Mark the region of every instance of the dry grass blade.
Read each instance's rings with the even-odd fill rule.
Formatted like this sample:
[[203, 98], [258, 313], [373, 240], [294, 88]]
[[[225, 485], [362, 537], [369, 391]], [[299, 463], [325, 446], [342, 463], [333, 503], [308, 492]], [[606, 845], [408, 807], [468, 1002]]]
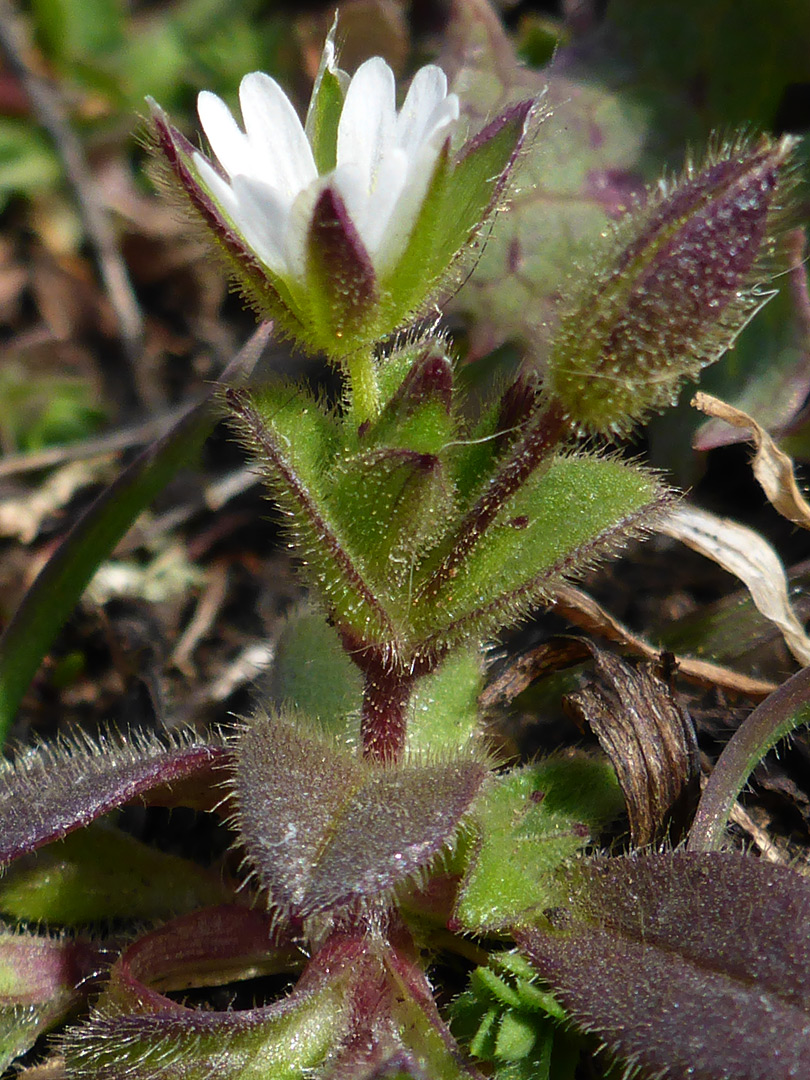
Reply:
[[[622, 645], [636, 655], [651, 660], [658, 661], [661, 651], [626, 627], [606, 611], [590, 596], [574, 586], [567, 585], [556, 588], [553, 609], [579, 627]], [[727, 692], [755, 699], [762, 699], [776, 689], [776, 684], [769, 681], [750, 677], [713, 663], [676, 655], [675, 660], [680, 676], [703, 687], [717, 687]]]

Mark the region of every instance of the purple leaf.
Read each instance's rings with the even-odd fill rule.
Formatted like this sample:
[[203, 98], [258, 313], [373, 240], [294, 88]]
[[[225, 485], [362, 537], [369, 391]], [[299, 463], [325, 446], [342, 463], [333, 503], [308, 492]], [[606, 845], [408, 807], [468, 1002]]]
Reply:
[[94, 979], [104, 962], [104, 949], [97, 944], [80, 939], [63, 939], [42, 937], [6, 930], [0, 934], [0, 1069], [6, 1069], [13, 1060], [31, 1047], [39, 1036], [60, 1022], [78, 1006], [95, 987]]
[[234, 966], [242, 966], [246, 975], [256, 970], [290, 972], [302, 967], [302, 953], [291, 945], [290, 927], [282, 928], [276, 917], [233, 906], [222, 906], [177, 919], [130, 946], [112, 969], [109, 987], [88, 1023], [68, 1033], [63, 1043], [70, 1074], [80, 1080], [196, 1080], [216, 1075], [221, 1080], [239, 1080], [249, 1075], [298, 1077], [326, 1064], [325, 1077], [364, 1080], [403, 1071], [421, 1080], [466, 1080], [478, 1074], [462, 1065], [460, 1050], [440, 1018], [415, 945], [401, 926], [388, 925], [384, 937], [370, 934], [364, 925], [346, 933], [332, 932], [305, 967], [291, 994], [264, 1006], [223, 1011], [189, 1008], [166, 996], [161, 989], [213, 985]]
[[593, 861], [572, 869], [565, 906], [548, 909], [534, 926], [519, 928], [515, 939], [579, 1027], [596, 1034], [617, 1058], [641, 1067], [644, 1075], [674, 1080], [792, 1080], [807, 1076], [810, 1048], [810, 884], [796, 872], [732, 853], [676, 854]]
[[21, 753], [13, 763], [7, 762], [0, 769], [0, 864], [61, 838], [119, 806], [139, 798], [152, 805], [181, 806], [210, 810], [221, 800], [218, 771], [231, 760], [228, 751], [214, 740], [204, 742], [192, 733], [178, 733], [164, 740], [143, 732], [121, 733], [110, 731], [101, 735], [96, 742], [85, 736], [65, 737], [53, 744], [36, 746]]
[[239, 739], [233, 791], [242, 840], [262, 885], [269, 891], [273, 904], [302, 916], [363, 900], [369, 900], [387, 892], [426, 866], [452, 843], [461, 820], [488, 773], [486, 764], [469, 756], [454, 760], [421, 762], [410, 760], [383, 765], [361, 758], [298, 717], [259, 715]]

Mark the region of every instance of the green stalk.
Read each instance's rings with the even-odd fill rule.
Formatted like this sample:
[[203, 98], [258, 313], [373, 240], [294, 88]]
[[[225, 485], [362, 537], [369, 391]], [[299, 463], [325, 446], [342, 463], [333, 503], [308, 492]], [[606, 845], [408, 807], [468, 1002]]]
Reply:
[[349, 389], [349, 396], [351, 413], [357, 426], [376, 417], [380, 406], [380, 393], [375, 360], [373, 351], [357, 350], [346, 359]]

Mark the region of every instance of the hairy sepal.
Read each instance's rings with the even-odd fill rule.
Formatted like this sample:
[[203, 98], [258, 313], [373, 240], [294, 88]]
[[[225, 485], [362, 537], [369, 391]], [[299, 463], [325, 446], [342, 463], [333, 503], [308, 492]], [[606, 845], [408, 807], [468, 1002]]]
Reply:
[[595, 1034], [618, 1059], [662, 1080], [678, 1080], [687, 1075], [698, 1080], [792, 1080], [806, 1074], [810, 1019], [810, 941], [806, 932], [810, 909], [810, 886], [799, 873], [735, 853], [679, 853], [583, 862], [572, 869], [559, 901], [516, 930], [517, 943], [580, 1028]]
[[221, 800], [215, 786], [221, 778], [220, 770], [228, 765], [231, 757], [224, 745], [211, 736], [205, 740], [184, 730], [160, 737], [136, 730], [125, 734], [113, 730], [103, 733], [95, 740], [82, 734], [23, 750], [14, 761], [0, 765], [0, 865], [62, 837], [119, 806], [137, 800], [154, 805], [181, 806], [210, 810]]
[[277, 329], [290, 337], [306, 342], [313, 337], [302, 314], [300, 298], [292, 294], [285, 281], [261, 262], [200, 181], [193, 163], [194, 147], [171, 123], [163, 110], [151, 99], [147, 99], [151, 111], [146, 126], [146, 143], [154, 152], [152, 173], [154, 182], [178, 207], [197, 229], [208, 243], [213, 240], [214, 249], [245, 298], [262, 318], [274, 320]]
[[468, 251], [482, 228], [498, 207], [538, 111], [535, 101], [524, 101], [505, 110], [453, 157], [448, 140], [438, 158], [424, 202], [405, 249], [392, 274], [390, 284], [383, 276], [384, 306], [389, 321], [396, 325], [411, 311], [423, 305], [426, 294], [437, 290], [452, 273], [459, 254]]
[[303, 917], [353, 904], [374, 901], [415, 876], [452, 846], [463, 819], [489, 773], [488, 764], [472, 752], [445, 758], [410, 758], [382, 765], [347, 749], [302, 715], [259, 713], [237, 738], [233, 791], [240, 839], [260, 885], [266, 890], [272, 903], [285, 911]]

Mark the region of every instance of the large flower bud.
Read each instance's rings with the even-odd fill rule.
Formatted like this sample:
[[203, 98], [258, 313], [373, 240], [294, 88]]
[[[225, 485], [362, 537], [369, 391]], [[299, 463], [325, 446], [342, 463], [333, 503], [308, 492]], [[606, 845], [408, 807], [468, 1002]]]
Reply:
[[797, 140], [787, 136], [776, 141], [764, 137], [753, 144], [742, 141], [713, 154], [701, 169], [689, 165], [680, 181], [661, 185], [642, 210], [631, 212], [619, 226], [609, 257], [581, 280], [574, 303], [563, 314], [551, 351], [547, 385], [571, 420], [588, 431], [621, 432], [646, 414], [673, 404], [682, 383], [719, 358], [771, 294], [764, 286], [781, 224], [786, 168]]

